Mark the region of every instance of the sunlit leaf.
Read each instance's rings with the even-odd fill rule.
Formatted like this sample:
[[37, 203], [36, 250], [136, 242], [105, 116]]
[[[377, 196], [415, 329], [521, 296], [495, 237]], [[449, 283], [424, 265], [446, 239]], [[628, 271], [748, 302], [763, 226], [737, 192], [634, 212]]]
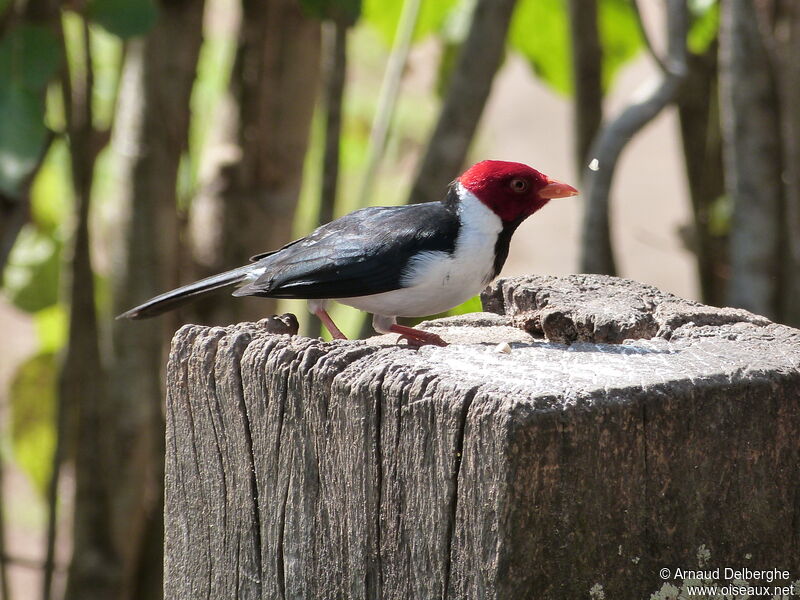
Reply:
[[722, 237], [729, 234], [731, 229], [733, 207], [729, 196], [723, 195], [718, 197], [712, 202], [709, 214], [709, 231], [713, 236]]
[[[393, 41], [404, 3], [404, 0], [363, 0], [363, 19], [378, 30], [384, 40], [390, 45]], [[449, 14], [462, 0], [421, 0], [420, 10], [414, 34], [414, 40], [418, 41], [431, 34], [441, 29]]]
[[31, 213], [33, 220], [41, 231], [46, 234], [58, 236], [62, 227], [71, 213], [73, 202], [71, 179], [69, 168], [69, 153], [65, 142], [60, 139], [53, 142], [46, 158], [38, 172], [31, 187]]
[[629, 0], [600, 0], [598, 13], [600, 34], [603, 51], [603, 83], [606, 88], [610, 87], [614, 77], [622, 66], [637, 55], [643, 45], [638, 23]]
[[155, 23], [157, 16], [157, 8], [153, 0], [90, 0], [87, 7], [86, 14], [91, 21], [99, 25], [109, 32], [124, 39], [144, 35], [150, 30]]
[[[570, 37], [566, 0], [522, 0], [518, 5], [512, 20], [509, 36], [509, 44], [527, 59], [535, 73], [554, 89], [562, 94], [570, 94], [573, 88], [572, 79]], [[608, 87], [621, 66], [636, 55], [643, 45], [635, 16], [628, 0], [598, 0], [598, 24], [603, 52], [603, 83]]]
[[706, 52], [711, 44], [717, 37], [719, 28], [719, 4], [714, 0], [697, 0], [690, 3], [691, 12], [693, 19], [691, 27], [688, 35], [687, 44], [691, 52], [695, 54], [702, 54]]
[[197, 77], [193, 86], [191, 98], [191, 111], [193, 115], [204, 115], [212, 118], [193, 118], [190, 124], [188, 154], [188, 185], [184, 186], [183, 179], [179, 183], [179, 202], [196, 196], [200, 180], [200, 168], [204, 158], [206, 145], [215, 122], [214, 116], [223, 100], [227, 91], [236, 50], [235, 40], [229, 36], [216, 35], [205, 38], [201, 47], [197, 65]]
[[55, 304], [58, 299], [58, 285], [60, 269], [60, 259], [61, 243], [53, 237], [37, 229], [34, 225], [28, 224], [21, 231], [9, 257], [4, 274], [4, 291], [14, 305], [27, 312], [36, 312]]
[[67, 330], [67, 315], [63, 304], [55, 304], [34, 314], [34, 322], [39, 343], [39, 351], [43, 353], [57, 353], [65, 345]]
[[37, 489], [44, 495], [50, 476], [56, 437], [55, 415], [56, 411], [56, 368], [55, 353], [42, 353], [30, 359], [21, 365], [15, 375], [10, 388], [11, 422], [12, 445], [16, 462], [31, 479]]
[[473, 297], [461, 304], [451, 309], [444, 314], [447, 316], [451, 316], [479, 312], [483, 311], [482, 303], [479, 295]]
[[463, 303], [447, 311], [433, 315], [412, 319], [408, 320], [415, 325], [421, 322], [446, 317], [479, 312], [483, 312], [483, 307], [479, 294], [469, 299]]
[[100, 28], [92, 28], [90, 36], [94, 74], [93, 97], [92, 102], [93, 122], [99, 129], [104, 130], [110, 128], [116, 106], [116, 96], [121, 74], [124, 42], [118, 37]]
[[563, 0], [521, 0], [515, 10], [510, 27], [509, 40], [511, 47], [521, 53], [527, 60], [535, 73], [557, 91], [568, 94], [572, 90], [569, 60], [569, 35], [566, 11]]

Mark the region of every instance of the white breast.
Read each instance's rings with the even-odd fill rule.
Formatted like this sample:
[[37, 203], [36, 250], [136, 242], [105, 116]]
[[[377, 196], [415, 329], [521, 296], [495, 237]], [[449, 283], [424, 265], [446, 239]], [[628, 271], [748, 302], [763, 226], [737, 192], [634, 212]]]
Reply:
[[458, 213], [461, 223], [453, 254], [437, 251], [423, 252], [411, 260], [403, 276], [403, 287], [397, 290], [369, 296], [336, 299], [342, 303], [375, 314], [391, 316], [426, 316], [446, 311], [479, 293], [491, 280], [493, 274], [496, 242], [502, 229], [502, 223], [498, 216], [459, 184], [457, 190], [461, 199]]

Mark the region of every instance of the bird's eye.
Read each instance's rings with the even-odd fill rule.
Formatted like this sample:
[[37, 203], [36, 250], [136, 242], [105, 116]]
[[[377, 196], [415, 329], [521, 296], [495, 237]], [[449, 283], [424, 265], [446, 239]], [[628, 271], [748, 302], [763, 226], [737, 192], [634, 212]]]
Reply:
[[517, 193], [524, 193], [528, 191], [529, 187], [529, 183], [527, 180], [520, 178], [513, 178], [509, 183], [510, 188]]

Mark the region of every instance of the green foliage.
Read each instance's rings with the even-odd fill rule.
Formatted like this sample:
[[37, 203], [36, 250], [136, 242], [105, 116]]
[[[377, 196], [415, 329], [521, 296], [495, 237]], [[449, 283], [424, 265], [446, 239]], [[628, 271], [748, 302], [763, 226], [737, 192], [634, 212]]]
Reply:
[[235, 56], [236, 46], [235, 39], [228, 36], [212, 35], [205, 38], [201, 47], [197, 65], [197, 76], [193, 88], [190, 103], [192, 115], [203, 115], [205, 118], [193, 118], [190, 125], [188, 151], [181, 161], [178, 186], [178, 198], [181, 208], [186, 208], [190, 200], [197, 192], [200, 185], [200, 170], [217, 112], [218, 108], [226, 93]]
[[508, 41], [511, 47], [522, 54], [528, 61], [534, 72], [554, 89], [562, 93], [570, 93], [572, 88], [570, 63], [569, 30], [564, 0], [523, 0], [517, 5], [511, 22]]
[[445, 316], [452, 316], [479, 312], [483, 311], [482, 303], [479, 295], [473, 297], [461, 304], [451, 309], [445, 313]]
[[157, 9], [154, 0], [90, 0], [86, 9], [87, 18], [111, 33], [124, 39], [143, 35], [151, 29], [157, 18]]
[[689, 6], [693, 21], [688, 36], [687, 44], [690, 51], [695, 54], [704, 54], [708, 49], [711, 44], [717, 37], [719, 28], [719, 4], [717, 0], [694, 0], [689, 2]]
[[90, 32], [90, 41], [92, 49], [92, 58], [94, 73], [94, 80], [92, 104], [93, 123], [99, 130], [108, 130], [111, 125], [116, 107], [116, 98], [122, 66], [123, 48], [123, 41], [118, 37], [100, 28], [92, 28]]
[[50, 28], [40, 25], [22, 24], [10, 31], [0, 41], [0, 82], [12, 81], [22, 88], [32, 91], [42, 91], [55, 73], [59, 65], [60, 57], [59, 41]]
[[37, 312], [58, 302], [58, 284], [60, 268], [60, 258], [61, 244], [51, 236], [29, 224], [22, 229], [9, 257], [4, 276], [4, 290], [13, 304], [25, 312]]
[[[527, 59], [535, 73], [554, 89], [562, 94], [571, 94], [573, 89], [568, 14], [565, 0], [522, 0], [517, 7], [511, 25], [509, 36], [509, 45]], [[603, 52], [603, 81], [606, 88], [610, 86], [614, 77], [622, 65], [636, 55], [643, 45], [636, 18], [628, 0], [599, 0], [598, 11], [598, 24]]]
[[22, 24], [9, 31], [0, 41], [0, 143], [0, 191], [13, 196], [18, 193], [22, 184], [35, 168], [44, 150], [47, 139], [47, 130], [44, 123], [44, 97], [47, 84], [56, 73], [61, 59], [58, 39], [49, 28], [37, 25]]
[[71, 213], [74, 204], [69, 167], [69, 153], [66, 143], [62, 140], [56, 140], [52, 145], [45, 160], [38, 172], [31, 187], [31, 212], [32, 220], [40, 231], [52, 236], [61, 237], [61, 230]]
[[55, 424], [57, 367], [54, 353], [46, 352], [34, 356], [20, 366], [12, 382], [10, 390], [12, 447], [17, 462], [31, 479], [37, 489], [44, 495], [50, 477], [53, 453], [55, 448], [56, 430]]
[[[363, 19], [376, 29], [387, 44], [391, 45], [394, 39], [396, 29], [405, 0], [363, 0]], [[414, 40], [418, 41], [435, 32], [440, 31], [448, 16], [453, 9], [458, 6], [460, 0], [421, 0], [420, 10], [414, 34]]]
[[343, 18], [347, 22], [351, 24], [355, 23], [358, 19], [361, 13], [361, 0], [300, 0], [301, 5], [308, 14], [319, 19]]
[[606, 89], [612, 84], [613, 78], [624, 64], [636, 56], [643, 46], [643, 42], [636, 17], [629, 0], [599, 0], [599, 9], [598, 14], [601, 44], [603, 49], [603, 82]]
[[58, 301], [63, 229], [70, 213], [72, 202], [67, 149], [64, 141], [57, 141], [52, 146], [31, 187], [31, 222], [23, 227], [11, 252], [3, 276], [3, 289], [10, 301], [22, 310], [33, 313], [53, 305]]
[[434, 315], [424, 317], [409, 319], [409, 321], [413, 326], [425, 321], [451, 316], [474, 313], [483, 311], [482, 302], [479, 295], [477, 295], [469, 299], [463, 303], [447, 311]]
[[56, 353], [64, 347], [66, 341], [68, 325], [67, 320], [67, 314], [62, 304], [55, 304], [39, 311], [34, 314], [34, 322], [39, 343], [39, 353]]
[[732, 203], [728, 195], [723, 195], [716, 198], [711, 205], [709, 213], [709, 231], [713, 236], [722, 237], [730, 233], [733, 209]]
[[4, 85], [0, 82], [0, 114], [4, 115], [0, 121], [0, 191], [12, 196], [17, 195], [26, 178], [34, 171], [47, 140], [47, 131], [42, 120], [43, 103], [37, 95], [14, 85]]

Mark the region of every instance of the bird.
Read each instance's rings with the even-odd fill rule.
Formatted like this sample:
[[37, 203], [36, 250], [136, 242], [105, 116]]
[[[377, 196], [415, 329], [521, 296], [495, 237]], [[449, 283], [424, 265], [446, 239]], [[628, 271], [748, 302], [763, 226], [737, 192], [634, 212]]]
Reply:
[[447, 311], [479, 293], [499, 274], [507, 258], [511, 237], [522, 222], [554, 199], [578, 195], [576, 188], [551, 178], [523, 163], [487, 159], [471, 166], [450, 184], [443, 200], [410, 205], [362, 208], [323, 225], [277, 250], [254, 255], [250, 263], [163, 293], [123, 313], [117, 318], [140, 319], [152, 317], [219, 290], [238, 285], [231, 295], [308, 300], [309, 311], [318, 316], [333, 338], [347, 339], [328, 314], [328, 305], [333, 301], [373, 314], [373, 328], [379, 333], [397, 333], [412, 346], [447, 345], [439, 335], [397, 323], [397, 317], [423, 317]]

